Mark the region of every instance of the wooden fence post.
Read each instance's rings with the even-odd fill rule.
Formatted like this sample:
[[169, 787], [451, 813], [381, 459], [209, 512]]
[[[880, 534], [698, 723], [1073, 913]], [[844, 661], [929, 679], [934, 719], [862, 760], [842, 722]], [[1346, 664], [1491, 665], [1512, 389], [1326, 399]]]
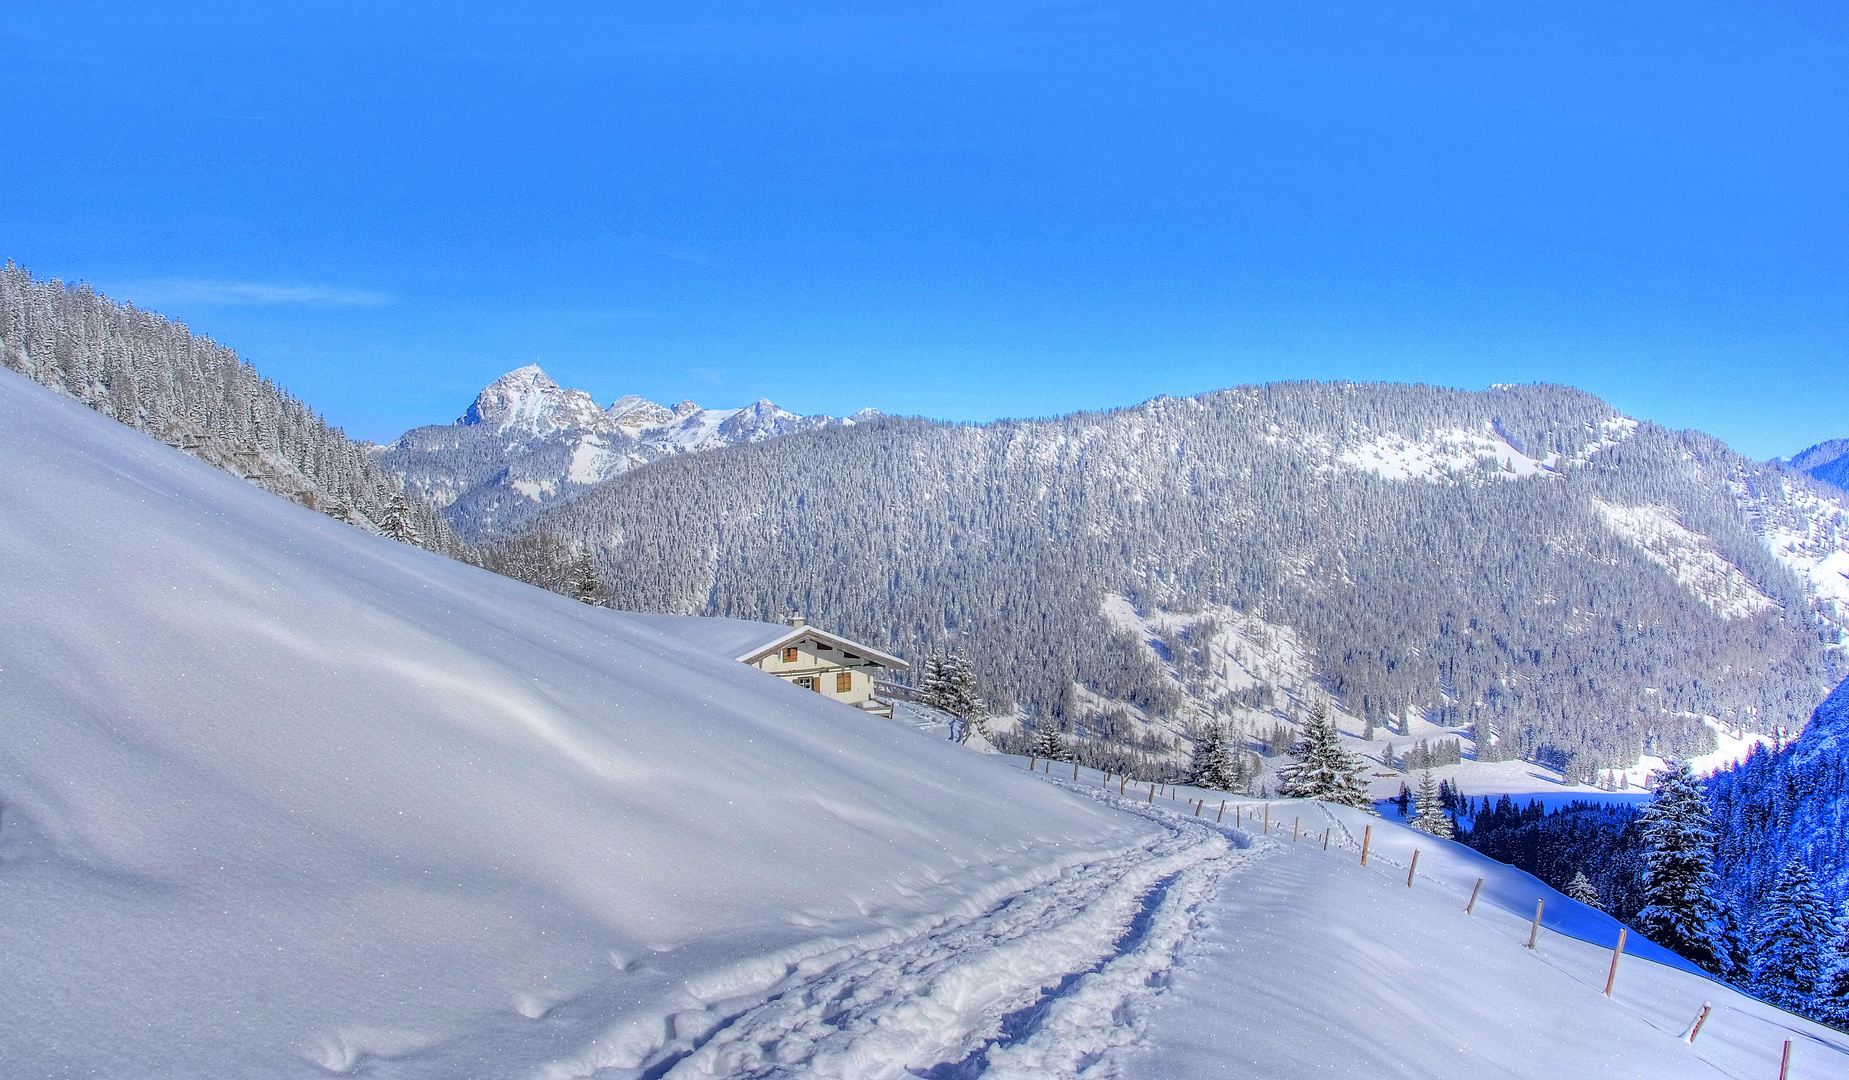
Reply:
[[1323, 850], [1327, 851], [1329, 842], [1331, 829], [1326, 829], [1323, 839]]
[[1242, 805], [1235, 805], [1236, 827], [1242, 828]]
[[1155, 792], [1155, 785], [1152, 781], [1149, 788], [1149, 793], [1146, 802], [1153, 803], [1153, 799]]
[[1269, 804], [1267, 803], [1264, 808], [1264, 832], [1268, 837], [1269, 827]]
[[1629, 929], [1622, 926], [1612, 955], [1610, 967], [1604, 993], [1608, 998], [1612, 996], [1616, 973], [1618, 969], [1619, 960], [1623, 953]]
[[1409, 869], [1406, 884], [1408, 888], [1412, 887], [1420, 852], [1419, 849], [1415, 849]]
[[1544, 898], [1537, 898], [1537, 905], [1533, 921], [1531, 925], [1531, 933], [1526, 947], [1530, 949], [1535, 947], [1538, 936], [1538, 932], [1544, 907]]
[[1688, 1044], [1693, 1045], [1698, 1034], [1710, 1014], [1712, 1007], [1711, 1003], [1704, 1002], [1701, 1010], [1693, 1024], [1687, 1038]]
[[1479, 877], [1473, 889], [1470, 900], [1466, 908], [1466, 915], [1473, 914], [1474, 905], [1477, 901], [1480, 890], [1485, 878]]
[[1364, 839], [1361, 851], [1360, 861], [1364, 868], [1367, 864], [1369, 850], [1371, 842], [1371, 824], [1365, 827], [1364, 835]]
[[1120, 795], [1124, 794], [1128, 778], [1127, 773], [1122, 777], [1120, 777]]
[[1216, 823], [1220, 822], [1223, 818], [1224, 812], [1226, 805], [1226, 800], [1222, 800], [1216, 820]]
[[1036, 771], [1037, 757], [1033, 755], [1030, 755], [1029, 772]]
[[1197, 800], [1196, 808], [1193, 815], [1199, 817], [1204, 804], [1204, 798]]
[[1075, 758], [1073, 779], [1075, 783], [1079, 778], [1079, 771], [1080, 767], [1079, 763]]

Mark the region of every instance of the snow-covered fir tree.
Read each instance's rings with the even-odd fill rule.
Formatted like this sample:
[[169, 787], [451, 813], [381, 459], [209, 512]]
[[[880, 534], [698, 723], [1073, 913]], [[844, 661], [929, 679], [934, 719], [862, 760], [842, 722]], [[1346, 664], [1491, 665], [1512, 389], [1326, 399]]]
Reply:
[[394, 493], [391, 497], [384, 517], [379, 526], [382, 533], [392, 539], [417, 546], [421, 542], [409, 503], [402, 493]]
[[1710, 971], [1719, 971], [1723, 966], [1712, 930], [1719, 913], [1713, 894], [1713, 834], [1706, 802], [1687, 764], [1671, 760], [1653, 775], [1656, 794], [1640, 816], [1648, 856], [1642, 883], [1645, 903], [1638, 915], [1638, 928], [1650, 939]]
[[587, 547], [579, 550], [572, 563], [570, 583], [571, 595], [582, 603], [595, 606], [601, 603], [601, 582], [592, 552]]
[[1575, 874], [1566, 891], [1568, 897], [1580, 903], [1596, 909], [1600, 907], [1597, 889], [1589, 878], [1584, 874], [1583, 870], [1578, 870]]
[[1197, 733], [1190, 765], [1188, 783], [1194, 786], [1211, 790], [1236, 791], [1244, 784], [1243, 769], [1227, 743], [1226, 729], [1217, 724], [1207, 724]]
[[1814, 994], [1810, 1016], [1820, 1022], [1849, 1033], [1849, 902], [1845, 902], [1843, 913], [1835, 919], [1835, 933], [1823, 958], [1823, 972]]
[[983, 714], [987, 704], [979, 694], [974, 668], [960, 650], [946, 654], [933, 654], [925, 663], [919, 693], [921, 703], [950, 715], [953, 719], [952, 738], [956, 741], [966, 741], [972, 734], [989, 735]]
[[1826, 904], [1804, 864], [1795, 858], [1788, 860], [1762, 904], [1756, 928], [1754, 957], [1751, 968], [1751, 991], [1764, 1000], [1796, 1012], [1808, 1012], [1824, 975], [1825, 950], [1835, 931]]
[[1420, 785], [1414, 797], [1415, 815], [1410, 824], [1412, 828], [1443, 839], [1451, 839], [1454, 834], [1453, 824], [1443, 805], [1433, 774], [1428, 768], [1422, 773]]
[[1340, 747], [1338, 729], [1320, 704], [1305, 725], [1303, 734], [1289, 750], [1292, 759], [1279, 770], [1279, 793], [1282, 797], [1315, 799], [1363, 809], [1373, 810], [1362, 775], [1365, 766], [1361, 760]]
[[1030, 753], [1033, 757], [1045, 760], [1064, 761], [1069, 759], [1068, 752], [1056, 726], [1051, 723], [1043, 722], [1035, 727], [1032, 741], [1030, 745]]
[[1723, 903], [1720, 907], [1720, 915], [1714, 926], [1715, 942], [1720, 966], [1716, 971], [1727, 983], [1744, 988], [1750, 985], [1752, 953], [1747, 931], [1736, 914], [1733, 904]]

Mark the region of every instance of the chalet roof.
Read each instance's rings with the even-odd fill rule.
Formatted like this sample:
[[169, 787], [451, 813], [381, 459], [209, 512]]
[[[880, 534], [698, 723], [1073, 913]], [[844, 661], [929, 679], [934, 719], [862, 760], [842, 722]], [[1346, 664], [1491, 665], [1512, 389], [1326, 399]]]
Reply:
[[823, 642], [871, 661], [881, 666], [902, 670], [910, 668], [907, 662], [876, 649], [808, 625], [796, 627], [780, 624], [724, 618], [624, 612], [624, 618], [663, 634], [746, 663], [753, 663], [779, 649], [805, 638]]

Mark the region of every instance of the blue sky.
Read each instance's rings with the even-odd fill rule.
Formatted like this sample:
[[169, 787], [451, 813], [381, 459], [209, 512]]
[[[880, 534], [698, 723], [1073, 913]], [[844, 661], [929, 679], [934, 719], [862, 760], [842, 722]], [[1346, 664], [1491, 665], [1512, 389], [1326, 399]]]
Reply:
[[378, 439], [459, 414], [482, 383], [529, 361], [606, 402], [621, 393], [730, 406], [765, 396], [801, 412], [879, 410], [960, 419], [1048, 414], [1273, 379], [1574, 383], [1647, 420], [1707, 430], [1762, 458], [1849, 433], [1849, 13], [1842, 4], [1444, 3], [1021, 3], [464, 5], [10, 3], [0, 4], [9, 96], [0, 205], [0, 252], [43, 276], [86, 281], [218, 337], [356, 435]]

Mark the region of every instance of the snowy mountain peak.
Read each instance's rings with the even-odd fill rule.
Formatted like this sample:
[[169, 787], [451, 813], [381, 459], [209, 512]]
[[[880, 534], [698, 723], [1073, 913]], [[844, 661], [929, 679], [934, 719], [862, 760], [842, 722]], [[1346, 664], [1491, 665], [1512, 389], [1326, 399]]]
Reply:
[[638, 395], [625, 395], [602, 409], [585, 391], [563, 388], [535, 364], [512, 370], [486, 386], [456, 424], [415, 429], [381, 451], [386, 464], [400, 474], [409, 489], [420, 493], [474, 535], [507, 527], [532, 512], [657, 458], [776, 437], [814, 428], [864, 422], [880, 414], [869, 408], [846, 420], [825, 416], [799, 416], [762, 399], [740, 409], [708, 409], [686, 399], [670, 408]]
[[563, 389], [537, 365], [527, 365], [502, 376], [483, 389], [458, 423], [468, 425], [488, 425], [502, 431], [517, 427], [533, 434], [575, 426], [584, 426], [601, 413], [588, 394], [582, 391]]

